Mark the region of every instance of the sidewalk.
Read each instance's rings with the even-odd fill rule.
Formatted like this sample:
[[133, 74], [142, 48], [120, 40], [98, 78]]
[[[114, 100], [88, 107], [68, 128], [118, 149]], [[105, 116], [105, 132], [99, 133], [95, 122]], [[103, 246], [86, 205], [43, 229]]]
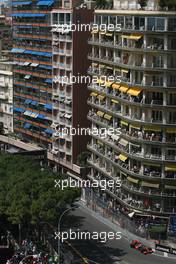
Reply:
[[113, 230], [117, 232], [117, 231], [121, 232], [124, 238], [129, 241], [129, 243], [133, 240], [138, 240], [140, 241], [147, 246], [152, 248], [154, 252], [154, 256], [155, 255], [162, 257], [171, 258], [176, 260], [176, 255], [171, 254], [156, 250], [155, 249], [155, 243], [154, 241], [145, 239], [138, 236], [124, 229], [118, 225], [113, 223], [108, 219], [104, 217], [98, 213], [92, 210], [86, 206], [84, 201], [80, 201], [76, 203], [83, 208], [82, 209], [89, 213], [91, 215], [98, 220], [109, 227]]

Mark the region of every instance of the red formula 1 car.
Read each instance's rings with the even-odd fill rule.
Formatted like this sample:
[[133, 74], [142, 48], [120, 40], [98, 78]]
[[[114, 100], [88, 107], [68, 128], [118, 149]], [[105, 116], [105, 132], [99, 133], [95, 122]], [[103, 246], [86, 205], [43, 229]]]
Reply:
[[148, 247], [144, 245], [138, 240], [133, 240], [130, 244], [131, 248], [133, 248], [137, 250], [146, 255], [149, 254], [153, 253], [153, 252], [152, 248]]

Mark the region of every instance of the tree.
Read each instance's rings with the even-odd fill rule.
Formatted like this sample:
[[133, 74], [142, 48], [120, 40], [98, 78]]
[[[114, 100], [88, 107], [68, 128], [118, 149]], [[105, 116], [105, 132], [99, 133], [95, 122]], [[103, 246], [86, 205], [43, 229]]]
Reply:
[[160, 6], [163, 7], [173, 8], [176, 7], [176, 0], [160, 0], [159, 3]]
[[6, 216], [12, 224], [26, 224], [39, 225], [40, 221], [45, 222], [57, 222], [60, 211], [69, 204], [72, 204], [76, 198], [80, 196], [80, 190], [78, 189], [69, 188], [62, 190], [59, 188], [55, 188], [55, 179], [65, 179], [64, 175], [55, 174], [48, 169], [42, 171], [38, 163], [32, 158], [26, 156], [16, 155], [0, 154], [0, 215]]
[[144, 7], [147, 5], [147, 0], [139, 0], [139, 3], [142, 9]]
[[86, 151], [84, 152], [83, 152], [77, 156], [77, 162], [79, 166], [86, 167], [87, 165], [87, 160], [90, 155], [91, 154], [87, 151]]

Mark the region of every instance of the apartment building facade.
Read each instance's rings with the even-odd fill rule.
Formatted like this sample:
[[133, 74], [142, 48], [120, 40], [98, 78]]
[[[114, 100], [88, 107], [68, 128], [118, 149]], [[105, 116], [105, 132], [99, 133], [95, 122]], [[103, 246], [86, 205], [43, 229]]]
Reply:
[[7, 134], [13, 132], [13, 108], [12, 110], [13, 104], [13, 79], [12, 74], [13, 76], [12, 67], [12, 59], [10, 51], [12, 46], [11, 41], [11, 25], [9, 17], [7, 14], [3, 14], [5, 15], [0, 15], [0, 122], [2, 125], [3, 129], [3, 133]]
[[[71, 127], [87, 127], [89, 123], [86, 117], [88, 111], [88, 107], [86, 103], [88, 96], [87, 84], [78, 82], [70, 83], [70, 76], [76, 76], [86, 74], [88, 66], [87, 54], [88, 52], [88, 45], [87, 40], [90, 35], [90, 31], [81, 32], [77, 31], [58, 29], [62, 24], [69, 25], [83, 23], [89, 23], [93, 18], [92, 11], [78, 1], [54, 1], [43, 1], [13, 2], [13, 38], [14, 42], [12, 51], [14, 59], [14, 130], [22, 140], [32, 142], [48, 149], [48, 159], [59, 165], [63, 166], [72, 170], [79, 154], [86, 149], [87, 141], [87, 137], [77, 135], [73, 136], [66, 132]], [[62, 77], [69, 77], [64, 83], [58, 80]], [[65, 131], [65, 134], [61, 132]]]
[[[88, 102], [90, 109], [88, 117], [92, 125], [92, 129], [111, 128], [115, 131], [120, 128], [120, 133], [107, 134], [105, 138], [93, 135], [88, 147], [91, 154], [89, 164], [92, 168], [88, 178], [93, 179], [116, 180], [120, 178], [122, 186], [118, 188], [108, 187], [105, 192], [99, 189], [94, 191], [97, 195], [107, 201], [112, 209], [120, 208], [127, 213], [133, 212], [138, 215], [152, 215], [164, 218], [176, 213], [176, 76], [176, 57], [175, 53], [176, 47], [176, 12], [167, 8], [162, 8], [158, 5], [158, 1], [148, 1], [147, 6], [141, 8], [139, 1], [114, 1], [114, 10], [95, 10], [94, 23], [100, 25], [104, 24], [104, 30], [92, 30], [92, 36], [89, 42], [92, 48], [89, 58], [92, 64], [89, 70], [89, 74], [98, 78], [97, 83], [89, 84], [90, 95]], [[107, 31], [108, 24], [114, 24], [115, 30]], [[109, 81], [108, 76], [113, 76], [115, 81]], [[101, 76], [107, 76], [107, 81], [102, 80]]]
[[[53, 135], [52, 153], [55, 161], [67, 167], [71, 166], [77, 162], [77, 156], [82, 152], [86, 150], [87, 142], [87, 135], [79, 135], [79, 129], [88, 127], [89, 123], [86, 117], [88, 111], [88, 107], [86, 103], [88, 96], [87, 83], [79, 81], [78, 78], [86, 74], [88, 67], [88, 61], [87, 56], [89, 47], [88, 46], [87, 41], [90, 36], [90, 31], [79, 30], [77, 25], [85, 24], [89, 25], [91, 20], [93, 20], [93, 13], [91, 9], [87, 9], [86, 5], [82, 4], [81, 6], [79, 1], [71, 2], [63, 2], [61, 7], [52, 11], [52, 24], [53, 66], [53, 122], [51, 126], [55, 128], [55, 132]], [[75, 133], [68, 133], [70, 128], [74, 128], [76, 132], [76, 135], [72, 135]]]

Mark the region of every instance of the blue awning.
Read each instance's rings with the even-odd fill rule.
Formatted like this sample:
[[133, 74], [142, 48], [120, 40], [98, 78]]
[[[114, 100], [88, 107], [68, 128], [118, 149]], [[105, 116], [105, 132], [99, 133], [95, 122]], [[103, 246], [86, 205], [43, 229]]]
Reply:
[[30, 50], [26, 50], [25, 49], [24, 54], [30, 54], [40, 56], [52, 57], [52, 53], [46, 52], [34, 51]]
[[29, 104], [33, 101], [30, 99], [26, 99], [24, 103], [27, 104]]
[[45, 115], [41, 114], [39, 114], [37, 118], [44, 119], [45, 119]]
[[25, 1], [27, 2], [12, 2], [12, 6], [17, 6], [20, 5], [18, 6], [23, 5], [29, 5], [33, 2], [29, 1]]
[[24, 25], [15, 26], [18, 28], [32, 28], [34, 26], [30, 25], [26, 25], [22, 26]]
[[52, 105], [50, 104], [45, 104], [44, 107], [45, 108], [49, 110], [52, 110]]
[[52, 66], [44, 65], [39, 65], [39, 68], [48, 69], [48, 70], [52, 70]]
[[40, 1], [36, 4], [39, 6], [50, 6], [55, 2], [52, 0], [48, 1]]
[[53, 131], [49, 129], [44, 130], [45, 133], [50, 134], [52, 135], [53, 133]]
[[25, 123], [23, 127], [26, 129], [30, 128], [31, 126], [31, 124], [27, 123]]
[[11, 17], [28, 17], [26, 18], [33, 17], [45, 17], [46, 15], [47, 14], [42, 14], [36, 13], [32, 14], [30, 13], [26, 14], [28, 13], [16, 13], [11, 15], [13, 16]]
[[52, 84], [52, 79], [46, 79], [45, 82], [48, 83]]
[[31, 105], [36, 106], [39, 104], [37, 101], [33, 101], [32, 100]]
[[24, 53], [25, 50], [24, 49], [16, 48], [12, 48], [11, 52], [14, 53]]
[[16, 112], [23, 113], [25, 110], [21, 108], [14, 108], [12, 109]]
[[[13, 37], [13, 39], [18, 40], [23, 40], [30, 39], [31, 41], [31, 38], [29, 37]], [[32, 39], [32, 41], [40, 41], [44, 42], [45, 41], [46, 43], [46, 39]]]

